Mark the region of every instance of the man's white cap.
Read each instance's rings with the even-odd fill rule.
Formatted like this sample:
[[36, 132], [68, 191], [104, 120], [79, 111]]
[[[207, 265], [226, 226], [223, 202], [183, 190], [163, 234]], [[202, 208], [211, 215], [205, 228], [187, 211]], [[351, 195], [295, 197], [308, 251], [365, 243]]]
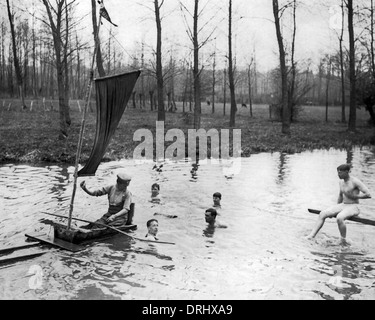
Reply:
[[117, 174], [117, 178], [122, 181], [131, 181], [132, 177], [129, 175], [123, 172], [121, 172]]

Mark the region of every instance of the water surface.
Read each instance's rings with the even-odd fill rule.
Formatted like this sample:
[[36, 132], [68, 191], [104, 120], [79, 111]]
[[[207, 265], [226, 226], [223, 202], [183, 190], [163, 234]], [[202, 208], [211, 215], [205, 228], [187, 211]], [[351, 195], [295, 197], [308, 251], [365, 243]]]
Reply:
[[[120, 169], [126, 169], [133, 177], [130, 187], [136, 201], [135, 222], [139, 229], [132, 234], [142, 238], [146, 233], [146, 221], [158, 213], [177, 215], [176, 220], [158, 215], [160, 240], [176, 242], [176, 245], [151, 244], [133, 240], [121, 235], [88, 246], [86, 250], [74, 254], [54, 248], [43, 256], [10, 265], [0, 265], [0, 299], [186, 299], [375, 299], [375, 256], [374, 227], [352, 222], [348, 222], [348, 238], [353, 244], [346, 248], [339, 244], [339, 233], [334, 219], [328, 220], [315, 241], [304, 240], [318, 217], [307, 212], [308, 208], [322, 209], [336, 202], [338, 194], [337, 166], [348, 161], [353, 164], [352, 174], [361, 179], [375, 196], [375, 153], [368, 149], [356, 149], [350, 152], [332, 150], [308, 152], [292, 155], [278, 154], [258, 154], [242, 160], [239, 173], [225, 162], [215, 163], [165, 162], [158, 171], [153, 163], [138, 164], [130, 160], [101, 164], [95, 177], [85, 178], [87, 185], [94, 188], [115, 182], [115, 173]], [[45, 223], [48, 218], [43, 212], [67, 214], [72, 193], [73, 167], [44, 165], [34, 166], [9, 164], [0, 167], [0, 208], [1, 212], [0, 237], [1, 246], [23, 244], [26, 232], [42, 231], [51, 233], [51, 227]], [[74, 206], [74, 216], [93, 221], [106, 212], [107, 197], [90, 197], [79, 188]], [[212, 194], [217, 191], [222, 192], [222, 207], [218, 219], [227, 225], [226, 229], [209, 230], [204, 220], [204, 211], [212, 205]], [[361, 216], [375, 220], [375, 199], [361, 201]], [[151, 185], [157, 181], [161, 187], [162, 204], [158, 205], [149, 202]]]

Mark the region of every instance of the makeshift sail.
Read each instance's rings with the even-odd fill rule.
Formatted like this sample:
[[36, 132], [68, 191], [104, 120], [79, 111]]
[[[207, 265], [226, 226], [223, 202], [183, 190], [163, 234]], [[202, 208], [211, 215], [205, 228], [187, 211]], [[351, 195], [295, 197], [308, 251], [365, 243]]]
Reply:
[[88, 161], [82, 169], [78, 172], [78, 176], [93, 176], [95, 173], [105, 153], [107, 147], [120, 121], [141, 71], [136, 71], [95, 79], [97, 113], [96, 134], [93, 148]]

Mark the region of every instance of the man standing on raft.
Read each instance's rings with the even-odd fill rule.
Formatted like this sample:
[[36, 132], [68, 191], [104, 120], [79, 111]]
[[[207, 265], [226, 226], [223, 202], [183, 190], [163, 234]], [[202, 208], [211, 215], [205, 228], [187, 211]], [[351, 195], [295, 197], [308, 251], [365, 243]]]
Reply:
[[345, 220], [355, 216], [358, 216], [360, 212], [358, 207], [359, 203], [359, 199], [370, 199], [371, 197], [370, 193], [367, 187], [357, 178], [349, 175], [351, 167], [349, 164], [344, 164], [337, 167], [338, 176], [340, 180], [339, 185], [340, 188], [338, 200], [338, 204], [320, 212], [318, 219], [315, 226], [311, 232], [307, 237], [307, 239], [311, 239], [315, 237], [324, 224], [326, 218], [336, 217], [338, 226], [341, 236], [341, 242], [346, 245], [346, 229]]

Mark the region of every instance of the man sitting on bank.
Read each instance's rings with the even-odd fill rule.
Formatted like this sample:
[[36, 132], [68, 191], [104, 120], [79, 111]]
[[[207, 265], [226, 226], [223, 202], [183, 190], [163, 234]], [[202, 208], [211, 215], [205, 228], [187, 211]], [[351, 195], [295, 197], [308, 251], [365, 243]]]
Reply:
[[106, 224], [114, 227], [118, 227], [127, 224], [129, 218], [133, 218], [128, 216], [130, 213], [130, 206], [132, 202], [132, 196], [131, 192], [127, 188], [131, 180], [131, 177], [125, 173], [118, 173], [117, 176], [117, 184], [112, 185], [95, 190], [89, 190], [86, 185], [85, 181], [82, 181], [80, 185], [83, 190], [88, 194], [92, 196], [97, 196], [108, 195], [109, 207], [107, 213], [103, 215], [100, 219], [81, 228], [91, 229], [99, 226], [94, 223]]

